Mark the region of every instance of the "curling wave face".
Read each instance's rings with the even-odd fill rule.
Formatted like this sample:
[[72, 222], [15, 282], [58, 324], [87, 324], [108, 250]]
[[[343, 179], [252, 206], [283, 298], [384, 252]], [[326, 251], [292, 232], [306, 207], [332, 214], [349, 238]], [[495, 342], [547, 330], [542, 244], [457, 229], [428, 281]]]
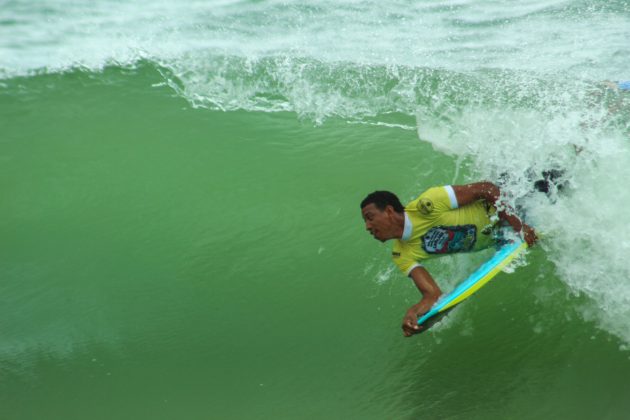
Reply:
[[[512, 201], [529, 201], [529, 213], [549, 239], [545, 243], [563, 279], [577, 292], [586, 292], [605, 310], [601, 323], [630, 342], [630, 332], [620, 326], [630, 315], [622, 312], [630, 293], [623, 256], [629, 222], [624, 209], [629, 202], [617, 181], [626, 178], [628, 119], [628, 99], [599, 82], [626, 78], [628, 7], [625, 2], [599, 2], [531, 1], [508, 6], [502, 3], [442, 2], [427, 4], [390, 3], [384, 11], [382, 2], [298, 3], [225, 1], [192, 3], [185, 8], [165, 1], [124, 4], [109, 2], [47, 2], [37, 9], [18, 1], [8, 3], [5, 17], [0, 23], [0, 73], [10, 89], [12, 78], [40, 73], [101, 70], [108, 67], [156, 69], [170, 88], [196, 106], [215, 110], [290, 111], [318, 124], [334, 116], [350, 121], [418, 130], [420, 139], [431, 143], [438, 152], [456, 157], [459, 170], [453, 180], [473, 180], [481, 177], [497, 181], [506, 172], [513, 174], [506, 191]], [[534, 202], [529, 194], [532, 177], [549, 169], [561, 170], [571, 190], [549, 202]]]
[[[627, 356], [616, 347], [630, 343], [629, 194], [623, 183], [630, 175], [629, 96], [604, 81], [627, 80], [629, 9], [627, 1], [504, 1], [363, 2], [195, 1], [180, 5], [166, 1], [32, 2], [5, 1], [0, 22], [0, 166], [10, 199], [2, 202], [0, 263], [5, 329], [0, 353], [13, 377], [3, 381], [13, 394], [16, 413], [33, 389], [24, 372], [57, 370], [37, 401], [49, 401], [61, 382], [77, 395], [93, 392], [78, 375], [106, 375], [111, 366], [125, 366], [125, 384], [136, 383], [151, 407], [167, 381], [182, 405], [201, 388], [213, 390], [201, 397], [218, 418], [260, 416], [260, 406], [287, 419], [304, 415], [304, 406], [338, 417], [403, 417], [421, 407], [437, 417], [455, 417], [474, 405], [482, 415], [510, 416], [490, 405], [510, 401], [532, 418], [541, 398], [563, 411], [572, 389], [558, 378], [597, 386], [618, 373], [618, 384], [595, 389], [578, 409], [607, 406], [627, 381]], [[388, 188], [408, 200], [433, 184], [481, 180], [503, 181], [506, 202], [522, 210], [544, 238], [514, 273], [481, 293], [417, 346], [399, 340], [399, 311], [415, 297], [385, 254], [362, 230], [357, 204], [371, 188]], [[475, 254], [437, 261], [434, 272], [446, 291], [489, 255]], [[561, 174], [562, 192], [532, 193], [532, 183], [551, 169]], [[127, 413], [128, 389], [122, 385], [110, 408]], [[371, 328], [349, 328], [346, 321], [353, 314]], [[580, 366], [597, 366], [597, 373], [566, 367], [573, 359]], [[103, 384], [93, 401], [116, 390]], [[595, 337], [590, 348], [580, 335], [586, 330]], [[443, 375], [455, 359], [463, 370]], [[31, 404], [42, 408], [37, 419], [50, 414], [46, 404]], [[483, 369], [484, 386], [479, 386], [476, 368]], [[254, 402], [242, 405], [243, 388]], [[182, 373], [182, 348], [190, 368]], [[444, 394], [440, 379], [455, 391]], [[330, 342], [324, 352], [312, 350]]]

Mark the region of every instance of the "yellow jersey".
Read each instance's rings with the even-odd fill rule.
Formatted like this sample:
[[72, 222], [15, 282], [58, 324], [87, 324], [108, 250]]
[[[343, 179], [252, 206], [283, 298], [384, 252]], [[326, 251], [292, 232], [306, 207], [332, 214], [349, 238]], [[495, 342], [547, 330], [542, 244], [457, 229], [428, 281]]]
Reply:
[[491, 218], [497, 210], [483, 199], [459, 208], [453, 187], [448, 185], [428, 189], [417, 198], [406, 205], [404, 210], [405, 224], [402, 238], [394, 241], [392, 252], [392, 258], [401, 271], [407, 275], [425, 259], [454, 253], [475, 251], [489, 247], [494, 243], [493, 232], [494, 223]]

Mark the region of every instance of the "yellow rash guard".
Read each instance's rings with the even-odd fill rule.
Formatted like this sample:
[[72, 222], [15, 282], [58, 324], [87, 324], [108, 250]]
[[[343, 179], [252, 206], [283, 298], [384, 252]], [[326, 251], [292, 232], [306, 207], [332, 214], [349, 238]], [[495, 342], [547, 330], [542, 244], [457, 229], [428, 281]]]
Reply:
[[406, 205], [404, 210], [405, 224], [402, 238], [394, 241], [392, 256], [394, 261], [401, 271], [407, 275], [425, 259], [453, 253], [475, 251], [486, 248], [493, 244], [492, 228], [494, 223], [490, 218], [497, 210], [483, 200], [459, 207], [452, 185], [429, 188], [417, 198]]

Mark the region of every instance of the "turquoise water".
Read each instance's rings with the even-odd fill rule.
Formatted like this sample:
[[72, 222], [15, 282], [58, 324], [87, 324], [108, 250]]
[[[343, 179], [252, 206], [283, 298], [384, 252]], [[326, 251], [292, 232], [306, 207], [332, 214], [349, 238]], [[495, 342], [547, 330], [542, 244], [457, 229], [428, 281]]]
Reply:
[[[388, 2], [193, 2], [184, 6], [163, 2], [47, 2], [4, 1], [0, 23], [0, 297], [0, 419], [452, 418], [457, 419], [601, 418], [620, 419], [627, 417], [630, 368], [630, 266], [627, 262], [630, 194], [623, 183], [630, 175], [629, 98], [601, 82], [628, 79], [630, 4], [626, 2]], [[420, 298], [412, 283], [394, 270], [387, 248], [365, 233], [358, 204], [369, 191], [388, 188], [407, 200], [433, 185], [497, 178], [506, 171], [512, 175], [507, 200], [520, 203], [545, 236], [539, 246], [426, 334], [405, 340], [399, 327], [404, 311]], [[571, 188], [554, 199], [526, 196], [528, 171], [564, 167]], [[446, 291], [489, 256], [483, 253], [437, 260], [428, 267]]]

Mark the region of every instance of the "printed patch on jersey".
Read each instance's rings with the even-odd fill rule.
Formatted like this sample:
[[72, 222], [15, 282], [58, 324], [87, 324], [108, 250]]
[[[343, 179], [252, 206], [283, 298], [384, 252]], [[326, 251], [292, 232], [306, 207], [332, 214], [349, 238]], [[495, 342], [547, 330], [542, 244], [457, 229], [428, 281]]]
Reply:
[[425, 215], [429, 215], [433, 210], [434, 209], [432, 200], [431, 200], [427, 198], [423, 198], [421, 199], [420, 199], [417, 205], [417, 207], [420, 212], [421, 213]]
[[476, 236], [477, 230], [475, 225], [463, 225], [459, 226], [439, 226], [431, 228], [423, 237], [422, 247], [428, 254], [442, 254], [462, 252], [467, 252], [472, 250], [476, 241]]

